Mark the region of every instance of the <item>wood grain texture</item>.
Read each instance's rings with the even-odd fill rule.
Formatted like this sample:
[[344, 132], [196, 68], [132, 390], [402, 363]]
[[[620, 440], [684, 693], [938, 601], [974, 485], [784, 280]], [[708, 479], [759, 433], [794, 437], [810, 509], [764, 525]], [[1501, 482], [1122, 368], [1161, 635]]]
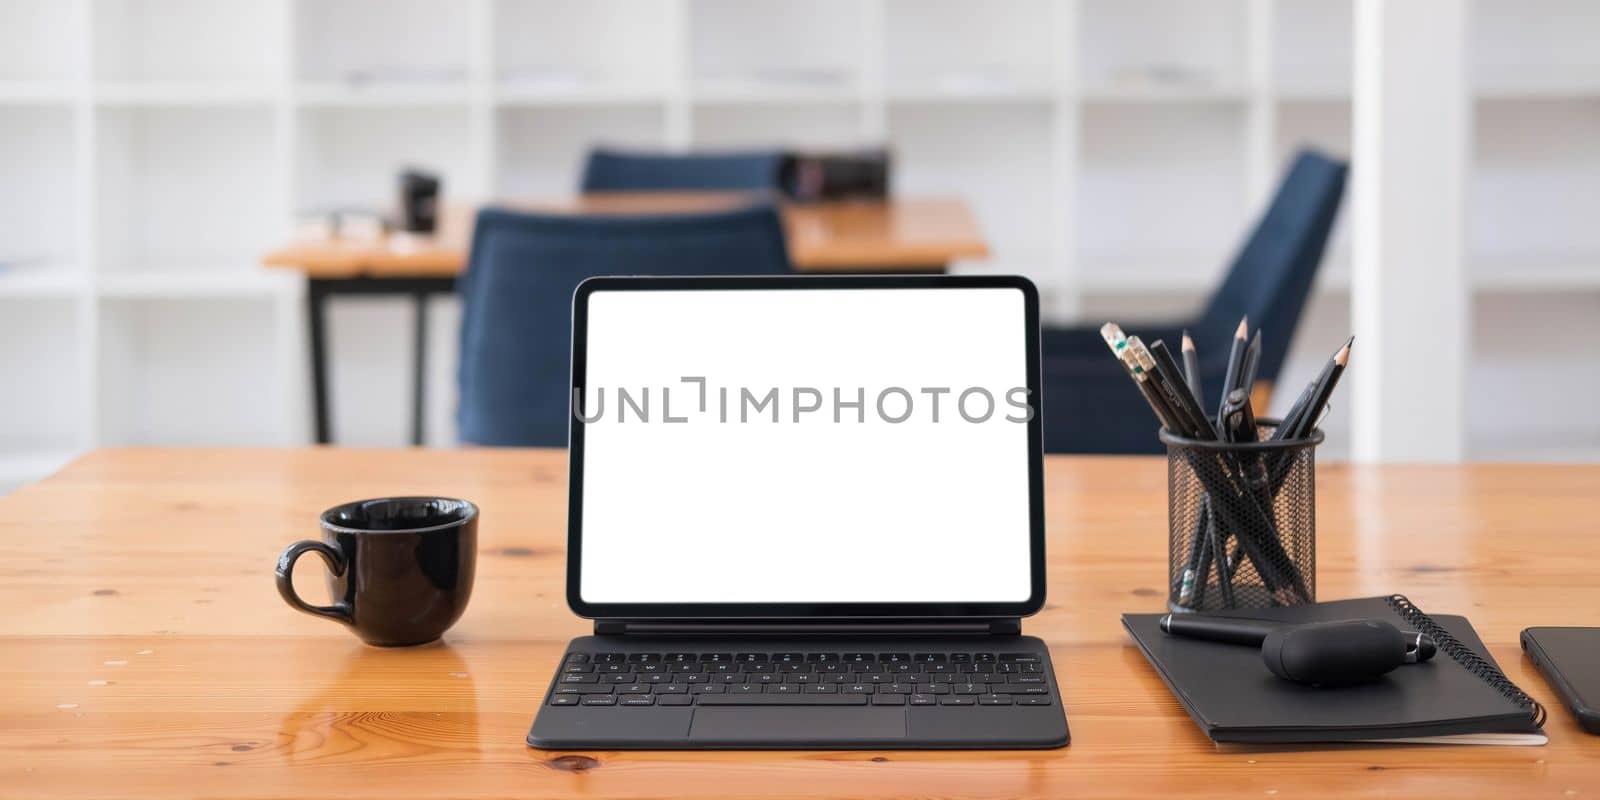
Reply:
[[[843, 202], [800, 205], [786, 204], [781, 207], [791, 262], [800, 272], [917, 271], [940, 268], [955, 259], [987, 257], [989, 250], [976, 220], [963, 202], [948, 198], [896, 198], [887, 202]], [[466, 266], [474, 208], [455, 206], [442, 215], [437, 236], [392, 235], [378, 241], [302, 240], [270, 251], [263, 258], [264, 265], [298, 270], [314, 278], [336, 278], [360, 276], [453, 276]], [[508, 201], [496, 205], [555, 214], [653, 214], [698, 213], [730, 209], [760, 198], [741, 193], [598, 193], [551, 201]]]
[[[1324, 599], [1405, 591], [1425, 609], [1469, 615], [1510, 677], [1551, 707], [1550, 745], [1540, 748], [1342, 746], [1298, 749], [1216, 748], [1197, 730], [1122, 632], [1119, 613], [1161, 609], [1165, 551], [1164, 460], [1052, 457], [1047, 464], [1050, 593], [1046, 609], [1024, 626], [1050, 643], [1074, 739], [1070, 748], [1044, 752], [549, 753], [531, 750], [522, 741], [566, 640], [587, 631], [563, 601], [565, 455], [562, 451], [158, 450], [97, 451], [43, 482], [1, 499], [0, 626], [0, 797], [312, 797], [316, 798], [825, 797], [1590, 797], [1600, 793], [1600, 739], [1582, 733], [1517, 648], [1517, 631], [1528, 625], [1600, 625], [1600, 553], [1592, 526], [1600, 514], [1600, 467], [1321, 467], [1319, 586]], [[283, 545], [316, 535], [316, 513], [342, 500], [402, 493], [437, 493], [472, 498], [483, 507], [479, 574], [471, 607], [442, 645], [392, 651], [364, 647], [337, 625], [290, 611], [272, 589], [272, 563]], [[296, 577], [307, 597], [323, 597], [320, 577], [307, 560]]]

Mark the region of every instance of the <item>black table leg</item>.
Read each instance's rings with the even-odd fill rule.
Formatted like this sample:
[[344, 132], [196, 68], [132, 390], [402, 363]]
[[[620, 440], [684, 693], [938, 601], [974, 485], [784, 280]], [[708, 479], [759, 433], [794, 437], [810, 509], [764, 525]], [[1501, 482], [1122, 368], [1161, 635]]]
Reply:
[[414, 338], [412, 444], [416, 446], [424, 445], [426, 359], [428, 331], [428, 292], [419, 290], [413, 294], [414, 312]]
[[329, 444], [331, 440], [327, 365], [326, 320], [325, 316], [329, 287], [324, 281], [313, 278], [308, 281], [308, 322], [312, 375], [313, 409], [316, 444]]

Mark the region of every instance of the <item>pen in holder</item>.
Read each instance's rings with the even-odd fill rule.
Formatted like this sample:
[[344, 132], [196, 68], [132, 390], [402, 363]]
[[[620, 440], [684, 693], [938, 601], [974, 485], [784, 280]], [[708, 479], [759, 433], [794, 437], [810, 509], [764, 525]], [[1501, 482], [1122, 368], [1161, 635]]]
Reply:
[[1271, 441], [1278, 420], [1258, 419], [1259, 442], [1204, 441], [1178, 436], [1164, 429], [1159, 434], [1168, 449], [1169, 513], [1169, 607], [1173, 612], [1212, 611], [1223, 609], [1297, 605], [1315, 602], [1315, 449], [1323, 440], [1323, 432], [1315, 430], [1306, 438]]

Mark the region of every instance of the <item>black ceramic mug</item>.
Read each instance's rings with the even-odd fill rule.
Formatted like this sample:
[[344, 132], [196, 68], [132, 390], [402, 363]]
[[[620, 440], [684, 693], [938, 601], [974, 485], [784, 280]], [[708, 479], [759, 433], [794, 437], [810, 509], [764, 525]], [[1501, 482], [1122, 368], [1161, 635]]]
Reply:
[[[475, 572], [478, 508], [466, 500], [431, 497], [400, 497], [356, 501], [329, 509], [321, 515], [321, 541], [300, 541], [289, 546], [281, 555], [276, 566], [276, 586], [287, 604], [301, 611], [341, 622], [368, 644], [380, 646], [416, 645], [436, 640], [462, 615], [471, 593]], [[325, 607], [308, 604], [295, 593], [291, 577], [295, 561], [306, 552], [317, 552], [329, 570], [328, 583], [333, 603]]]

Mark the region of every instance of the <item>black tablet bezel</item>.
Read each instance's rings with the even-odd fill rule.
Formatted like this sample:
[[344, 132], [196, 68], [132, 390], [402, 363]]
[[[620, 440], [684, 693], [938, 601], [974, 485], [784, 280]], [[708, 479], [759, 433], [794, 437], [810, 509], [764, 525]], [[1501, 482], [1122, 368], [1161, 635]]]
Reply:
[[597, 292], [651, 291], [762, 290], [948, 289], [999, 288], [1021, 291], [1024, 301], [1024, 332], [1029, 399], [1034, 411], [1028, 424], [1028, 470], [1030, 513], [1030, 596], [1021, 602], [851, 603], [588, 603], [581, 598], [581, 579], [584, 424], [569, 413], [569, 479], [567, 601], [574, 614], [591, 619], [680, 620], [821, 619], [926, 619], [1020, 617], [1035, 614], [1043, 605], [1046, 592], [1042, 430], [1040, 407], [1040, 357], [1038, 293], [1032, 282], [1020, 276], [792, 276], [758, 277], [599, 277], [587, 279], [576, 288], [573, 300], [571, 389], [575, 392], [586, 384], [586, 340], [589, 298]]

